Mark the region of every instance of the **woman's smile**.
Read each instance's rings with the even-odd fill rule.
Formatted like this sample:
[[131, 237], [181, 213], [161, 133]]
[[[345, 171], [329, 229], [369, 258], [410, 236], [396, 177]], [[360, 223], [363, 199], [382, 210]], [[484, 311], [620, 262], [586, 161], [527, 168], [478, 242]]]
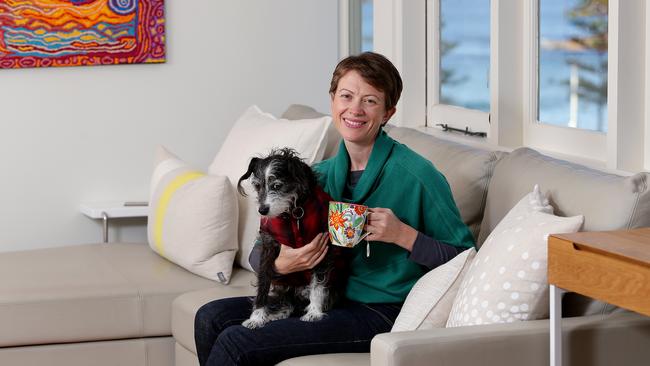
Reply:
[[346, 127], [354, 129], [361, 128], [366, 124], [366, 121], [364, 120], [359, 119], [355, 118], [343, 118], [343, 121]]

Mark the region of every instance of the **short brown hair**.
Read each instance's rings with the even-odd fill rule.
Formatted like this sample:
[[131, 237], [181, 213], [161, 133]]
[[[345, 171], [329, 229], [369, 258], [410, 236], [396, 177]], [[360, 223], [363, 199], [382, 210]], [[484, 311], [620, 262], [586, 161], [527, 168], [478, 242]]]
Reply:
[[402, 91], [402, 80], [399, 73], [393, 64], [387, 58], [380, 54], [372, 52], [365, 52], [358, 55], [348, 57], [340, 61], [333, 72], [329, 91], [331, 95], [336, 92], [340, 78], [350, 71], [357, 71], [366, 82], [385, 94], [385, 109], [389, 110], [396, 106]]

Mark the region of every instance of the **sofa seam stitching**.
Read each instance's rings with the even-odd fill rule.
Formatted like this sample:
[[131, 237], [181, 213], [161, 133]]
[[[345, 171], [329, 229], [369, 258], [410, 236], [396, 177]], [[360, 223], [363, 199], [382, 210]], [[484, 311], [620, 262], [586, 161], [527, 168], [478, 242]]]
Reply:
[[[481, 220], [479, 224], [479, 230], [478, 235], [476, 239], [476, 245], [479, 245], [479, 240], [481, 237], [481, 231], [485, 217], [485, 210], [487, 206], [487, 198], [489, 194], [489, 188], [491, 184], [492, 179], [496, 170], [497, 166], [507, 155], [501, 156], [496, 152], [492, 153], [494, 163], [488, 169], [488, 178], [484, 187], [484, 195], [482, 199], [481, 208]], [[478, 246], [476, 247], [478, 251]]]
[[130, 278], [127, 276], [117, 267], [110, 261], [103, 257], [104, 262], [112, 268], [113, 268], [118, 275], [124, 279], [127, 284], [132, 285], [136, 288], [136, 297], [138, 308], [139, 317], [138, 321], [139, 333], [140, 337], [145, 337], [144, 326], [145, 319], [144, 318], [144, 308], [142, 290], [139, 284], [134, 281], [132, 282]]
[[642, 175], [643, 184], [643, 188], [639, 190], [636, 194], [636, 196], [633, 208], [627, 221], [628, 221], [626, 229], [628, 229], [632, 228], [632, 221], [633, 219], [636, 215], [639, 203], [642, 193], [646, 191], [647, 189], [647, 180], [645, 175]]
[[478, 240], [480, 236], [481, 229], [482, 223], [485, 217], [485, 211], [490, 183], [497, 165], [501, 159], [497, 155], [494, 151], [492, 154], [492, 158], [490, 162], [487, 174], [487, 178], [485, 183], [483, 187], [482, 186], [483, 193], [481, 201], [481, 220], [479, 224], [479, 229], [477, 234], [476, 243], [474, 244], [478, 244]]
[[145, 339], [142, 339], [142, 340], [144, 347], [144, 357], [145, 365], [147, 366], [151, 365], [149, 363], [149, 353], [148, 344]]
[[141, 291], [142, 290], [138, 287], [137, 293], [138, 295], [138, 304], [140, 315], [139, 319], [140, 325], [139, 323], [140, 329], [140, 333], [141, 337], [145, 337], [144, 326], [144, 316], [145, 316], [144, 312], [144, 308], [143, 297]]

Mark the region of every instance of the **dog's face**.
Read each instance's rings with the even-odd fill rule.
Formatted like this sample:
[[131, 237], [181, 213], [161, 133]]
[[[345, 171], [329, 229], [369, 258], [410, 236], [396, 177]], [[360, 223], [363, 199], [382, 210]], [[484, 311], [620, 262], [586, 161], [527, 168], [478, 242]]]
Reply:
[[246, 195], [241, 185], [243, 180], [249, 179], [257, 194], [258, 210], [262, 216], [275, 217], [291, 210], [299, 199], [309, 191], [309, 175], [311, 171], [308, 165], [301, 161], [294, 152], [288, 149], [284, 149], [279, 151], [275, 151], [265, 158], [252, 158], [247, 171], [240, 179], [238, 185], [238, 190], [241, 194]]

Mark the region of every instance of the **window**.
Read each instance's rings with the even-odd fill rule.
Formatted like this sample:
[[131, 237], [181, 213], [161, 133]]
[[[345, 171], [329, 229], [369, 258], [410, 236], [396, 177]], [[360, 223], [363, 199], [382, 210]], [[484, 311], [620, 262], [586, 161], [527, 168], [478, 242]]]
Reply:
[[440, 19], [438, 24], [440, 35], [438, 42], [439, 54], [439, 65], [440, 103], [454, 105], [486, 112], [490, 112], [490, 99], [488, 82], [490, 62], [490, 9], [489, 2], [482, 0], [440, 0]]
[[369, 51], [373, 50], [373, 0], [361, 0], [361, 52]]
[[[525, 87], [524, 92], [527, 96], [524, 101], [525, 110], [523, 145], [551, 152], [559, 152], [590, 160], [604, 162], [608, 160], [607, 121], [612, 122], [608, 115], [607, 106], [608, 73], [602, 76], [597, 74], [608, 68], [608, 52], [602, 52], [602, 43], [598, 51], [592, 50], [582, 44], [596, 45], [604, 40], [606, 47], [608, 25], [596, 27], [595, 22], [607, 21], [607, 9], [604, 16], [583, 16], [593, 4], [607, 6], [608, 0], [528, 0], [526, 4], [528, 17], [525, 23], [524, 72]], [[597, 36], [584, 31], [591, 22], [593, 29], [605, 29]]]
[[537, 120], [543, 123], [599, 131], [607, 131], [608, 36], [608, 0], [540, 0], [538, 4], [539, 23], [538, 34], [538, 103]]
[[427, 25], [429, 37], [427, 42], [428, 58], [427, 73], [429, 78], [427, 103], [429, 106], [428, 125], [446, 124], [450, 127], [469, 130], [473, 132], [487, 132], [488, 128], [491, 96], [489, 84], [490, 68], [491, 2], [484, 0], [433, 0], [427, 2]]
[[356, 54], [367, 51], [373, 51], [373, 0], [349, 0], [349, 54]]

